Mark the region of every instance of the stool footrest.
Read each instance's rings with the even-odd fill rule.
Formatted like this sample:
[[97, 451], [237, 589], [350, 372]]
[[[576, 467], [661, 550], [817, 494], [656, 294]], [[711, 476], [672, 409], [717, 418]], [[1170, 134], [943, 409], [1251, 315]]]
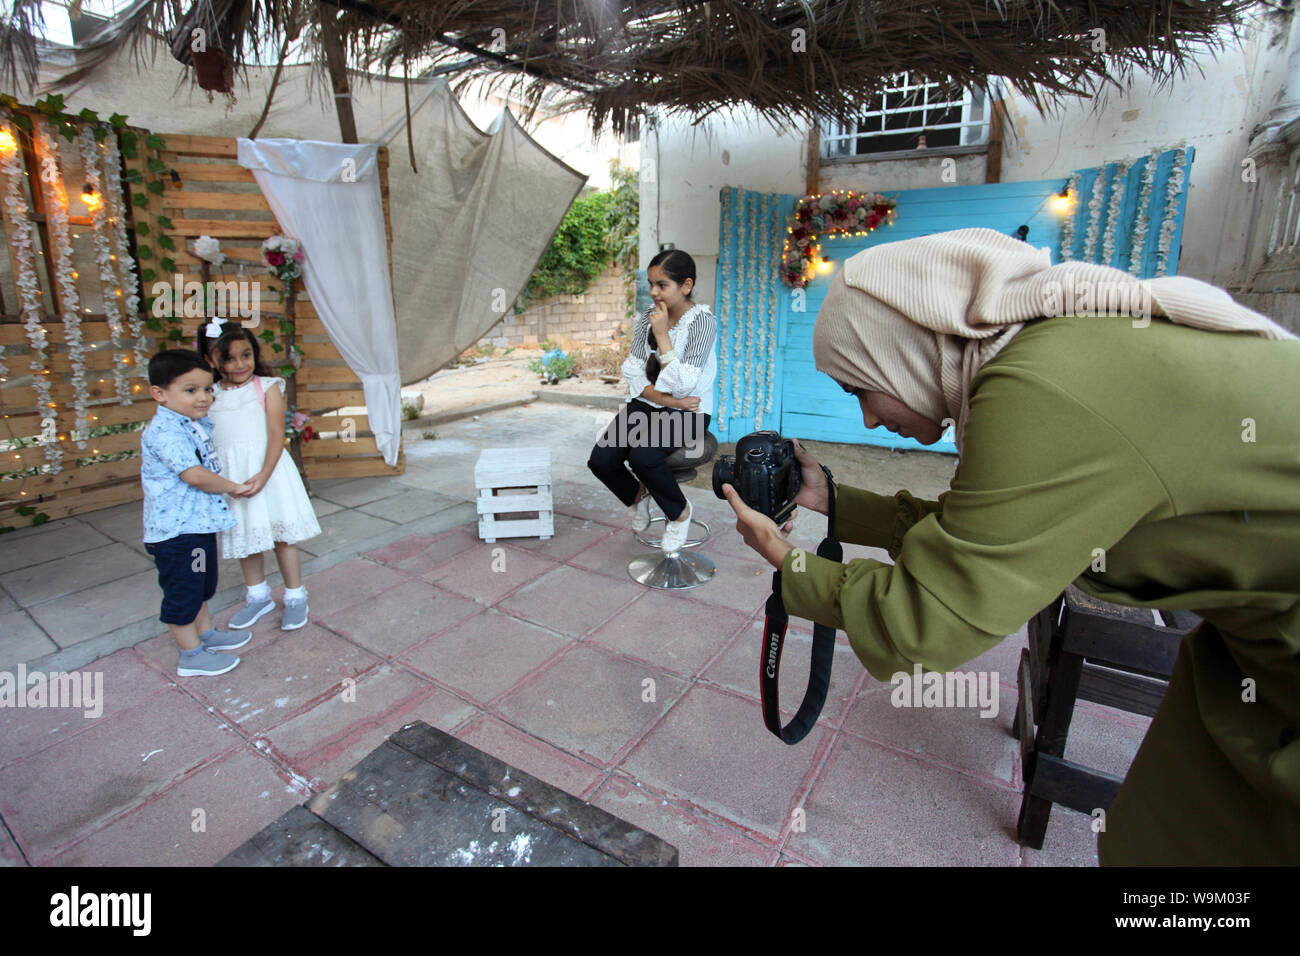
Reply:
[[1078, 698], [1150, 717], [1154, 716], [1168, 687], [1166, 680], [1115, 670], [1085, 662], [1079, 683]]
[[1035, 796], [1089, 815], [1097, 808], [1108, 810], [1113, 803], [1123, 782], [1121, 778], [1085, 767], [1054, 755], [1038, 752], [1029, 793]]

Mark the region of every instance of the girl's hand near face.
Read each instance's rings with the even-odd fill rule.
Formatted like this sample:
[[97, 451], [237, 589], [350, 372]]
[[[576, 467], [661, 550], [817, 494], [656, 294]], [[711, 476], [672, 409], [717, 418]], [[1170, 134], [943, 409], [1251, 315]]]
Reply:
[[669, 329], [669, 317], [667, 304], [662, 301], [656, 303], [650, 317], [651, 326], [657, 337], [661, 334], [666, 335]]

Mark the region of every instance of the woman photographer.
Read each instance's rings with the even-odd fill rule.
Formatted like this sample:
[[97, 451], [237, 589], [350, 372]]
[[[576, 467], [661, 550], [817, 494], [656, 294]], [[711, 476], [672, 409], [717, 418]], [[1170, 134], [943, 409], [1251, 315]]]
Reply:
[[633, 529], [640, 532], [650, 525], [649, 499], [653, 498], [666, 517], [662, 551], [673, 554], [686, 544], [692, 510], [666, 462], [670, 454], [679, 448], [703, 444], [713, 409], [713, 386], [716, 375], [715, 335], [716, 321], [708, 306], [690, 300], [696, 276], [695, 261], [682, 250], [666, 250], [653, 257], [646, 271], [654, 306], [634, 321], [630, 354], [621, 369], [629, 388], [629, 399], [594, 447], [587, 466], [630, 510]]
[[[887, 549], [895, 564], [859, 559], [844, 565], [796, 553], [771, 521], [727, 491], [745, 541], [780, 568], [788, 613], [844, 629], [861, 661], [877, 680], [914, 666], [945, 672], [991, 649], [1073, 583], [1096, 598], [1136, 607], [1192, 610], [1204, 619], [1182, 642], [1170, 685], [1098, 839], [1102, 864], [1220, 865], [1300, 863], [1300, 502], [1300, 340], [1212, 286], [1182, 277], [1140, 281], [1117, 270], [1077, 262], [1051, 268], [1048, 253], [991, 230], [969, 229], [876, 247], [848, 259], [829, 289], [814, 330], [815, 363], [858, 399], [866, 427], [883, 426], [927, 444], [939, 439], [946, 418], [954, 423], [961, 457], [950, 488], [936, 503], [840, 486], [836, 532], [840, 540]], [[1051, 315], [1065, 287], [1121, 291], [1157, 316]], [[804, 481], [797, 503], [824, 514], [829, 488], [813, 458], [800, 448]]]

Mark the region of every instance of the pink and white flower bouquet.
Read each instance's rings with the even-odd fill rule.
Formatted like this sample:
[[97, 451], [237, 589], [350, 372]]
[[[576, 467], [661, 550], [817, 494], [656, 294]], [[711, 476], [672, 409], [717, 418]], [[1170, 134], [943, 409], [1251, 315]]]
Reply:
[[296, 240], [280, 235], [275, 235], [262, 242], [262, 253], [263, 261], [270, 271], [287, 284], [302, 275], [301, 264], [306, 256]]

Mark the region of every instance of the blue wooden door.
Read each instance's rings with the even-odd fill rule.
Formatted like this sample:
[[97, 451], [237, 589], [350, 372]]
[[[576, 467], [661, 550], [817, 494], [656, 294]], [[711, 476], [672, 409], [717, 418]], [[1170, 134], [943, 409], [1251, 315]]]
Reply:
[[812, 333], [817, 314], [836, 269], [850, 256], [874, 246], [955, 229], [983, 226], [1013, 235], [1020, 225], [1029, 225], [1028, 241], [1034, 246], [1058, 247], [1061, 224], [1046, 201], [1064, 184], [1057, 180], [910, 190], [889, 194], [898, 200], [898, 217], [895, 225], [883, 227], [866, 236], [822, 239], [822, 253], [832, 261], [831, 271], [819, 275], [800, 296], [787, 291], [781, 298], [778, 346], [781, 389], [779, 426], [783, 435], [836, 442], [956, 453], [950, 430], [938, 444], [923, 445], [913, 439], [901, 437], [883, 428], [864, 429], [859, 402], [815, 368], [812, 351]]

